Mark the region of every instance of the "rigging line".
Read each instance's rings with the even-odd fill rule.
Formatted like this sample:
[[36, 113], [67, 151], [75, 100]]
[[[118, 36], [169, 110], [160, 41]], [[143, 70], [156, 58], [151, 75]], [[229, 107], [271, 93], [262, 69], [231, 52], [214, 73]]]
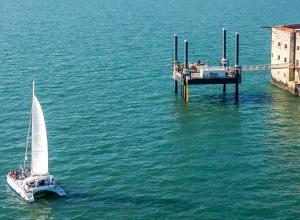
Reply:
[[24, 168], [26, 168], [25, 164], [26, 166], [26, 162], [28, 159], [27, 155], [28, 153], [28, 147], [30, 135], [31, 122], [32, 118], [32, 113], [30, 113], [30, 117], [28, 129], [26, 143], [26, 147], [24, 161]]

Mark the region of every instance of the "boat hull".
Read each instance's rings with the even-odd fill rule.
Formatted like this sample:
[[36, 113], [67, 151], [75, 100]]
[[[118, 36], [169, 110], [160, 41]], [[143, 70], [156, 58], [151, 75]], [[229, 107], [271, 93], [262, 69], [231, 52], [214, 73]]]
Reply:
[[35, 187], [36, 188], [25, 189], [25, 187], [23, 187], [23, 180], [19, 180], [15, 179], [8, 175], [7, 176], [7, 182], [9, 186], [25, 200], [29, 202], [34, 202], [34, 194], [40, 192], [52, 192], [62, 197], [66, 195], [65, 190], [64, 192], [63, 188], [56, 184], [43, 186]]
[[22, 182], [21, 180], [16, 180], [12, 178], [8, 175], [7, 176], [7, 182], [10, 187], [24, 199], [29, 202], [34, 202], [33, 192], [28, 192], [21, 186]]

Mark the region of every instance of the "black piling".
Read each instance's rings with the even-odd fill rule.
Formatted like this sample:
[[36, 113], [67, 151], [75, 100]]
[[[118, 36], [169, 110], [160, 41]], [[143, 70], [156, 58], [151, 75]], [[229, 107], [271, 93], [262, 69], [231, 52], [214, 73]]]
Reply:
[[235, 102], [238, 103], [239, 99], [239, 83], [236, 83], [235, 86]]
[[239, 67], [239, 33], [236, 33], [236, 39], [235, 44], [236, 42], [235, 49], [235, 67]]
[[222, 43], [223, 43], [222, 47], [223, 45], [222, 50], [222, 58], [220, 63], [222, 67], [223, 65], [225, 68], [228, 64], [228, 62], [226, 58], [226, 44], [227, 46], [226, 39], [226, 30], [225, 28], [221, 29], [223, 30], [223, 34]]
[[223, 59], [227, 60], [226, 59], [226, 30], [227, 29], [223, 28]]
[[178, 62], [178, 38], [177, 34], [174, 34], [174, 62]]
[[237, 83], [236, 81], [235, 92], [235, 102], [238, 102], [239, 100], [239, 85], [238, 85], [240, 81], [240, 74], [239, 57], [239, 33], [236, 33], [235, 50], [235, 72], [236, 76], [234, 77], [238, 78]]
[[183, 83], [183, 99], [185, 100], [186, 95], [185, 90], [186, 92], [185, 87], [185, 83]]
[[188, 83], [187, 81], [189, 77], [190, 79], [191, 73], [189, 68], [188, 51], [188, 42], [186, 39], [184, 42], [184, 57], [185, 57], [184, 61], [183, 78], [184, 78], [183, 85], [183, 97], [186, 102], [188, 102], [188, 96], [189, 98], [188, 89]]
[[[178, 62], [178, 38], [177, 34], [174, 34], [174, 59], [173, 68]], [[178, 83], [176, 79], [174, 79], [174, 92], [177, 93], [178, 93]]]
[[[226, 40], [226, 30], [225, 28], [221, 29], [223, 30], [223, 47], [222, 54], [221, 65], [225, 67], [229, 64], [228, 63], [226, 57], [226, 43], [227, 45]], [[223, 93], [226, 93], [226, 83], [224, 83], [223, 86]]]
[[226, 93], [226, 83], [224, 83], [223, 86], [223, 93]]
[[184, 63], [184, 68], [186, 68], [187, 70], [188, 66], [188, 42], [186, 39], [184, 42], [184, 58], [185, 56]]

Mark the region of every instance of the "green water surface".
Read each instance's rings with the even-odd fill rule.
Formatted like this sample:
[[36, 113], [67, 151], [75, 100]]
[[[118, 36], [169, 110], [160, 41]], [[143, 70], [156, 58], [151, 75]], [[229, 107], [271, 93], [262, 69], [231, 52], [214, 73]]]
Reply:
[[[224, 26], [228, 29], [228, 56], [230, 63], [234, 62], [234, 32], [240, 32], [241, 65], [270, 64], [271, 31], [259, 27], [300, 22], [300, 6], [297, 0], [276, 1], [248, 0], [243, 1], [225, 0], [151, 0], [90, 0], [40, 1], [2, 0], [0, 4], [0, 177], [0, 219], [7, 219], [300, 219], [300, 213], [300, 113], [300, 99], [271, 85], [269, 71], [243, 73], [243, 81], [240, 87], [240, 104], [234, 104], [234, 87], [229, 85], [227, 95], [223, 97], [220, 85], [190, 87], [190, 102], [186, 105], [179, 96], [174, 95], [171, 68], [173, 52], [173, 33], [179, 33], [180, 60], [183, 59], [183, 39], [189, 39], [191, 63], [198, 59], [211, 65], [219, 64], [221, 56], [221, 31]], [[66, 198], [48, 197], [40, 198], [33, 204], [27, 204], [6, 185], [6, 175], [9, 170], [18, 167], [23, 156], [31, 105], [31, 81], [36, 80], [36, 92], [44, 110], [48, 131], [50, 170], [67, 192]]]

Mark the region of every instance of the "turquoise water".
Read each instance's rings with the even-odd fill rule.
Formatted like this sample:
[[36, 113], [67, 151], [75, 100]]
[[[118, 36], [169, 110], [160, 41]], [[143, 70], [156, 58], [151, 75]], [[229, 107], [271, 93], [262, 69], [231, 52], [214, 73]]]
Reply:
[[[120, 1], [116, 0], [62, 1], [37, 1], [3, 0], [0, 4], [0, 57], [1, 63], [0, 104], [0, 173], [1, 177], [0, 198], [0, 219], [204, 219], [234, 219], [261, 218], [300, 219], [300, 138], [300, 100], [270, 84], [270, 75], [268, 71], [243, 73], [239, 105], [234, 104], [234, 87], [229, 85], [227, 95], [222, 97], [220, 85], [190, 87], [190, 102], [186, 105], [179, 96], [174, 95], [171, 74], [171, 65], [173, 53], [173, 33], [179, 33], [180, 59], [183, 59], [183, 39], [189, 39], [191, 61], [198, 59], [213, 65], [220, 61], [221, 51], [221, 29], [225, 26], [228, 30], [228, 57], [233, 64], [234, 31], [240, 32], [241, 64], [268, 64], [270, 59], [271, 31], [259, 27], [290, 23], [300, 23], [298, 0], [291, 0], [278, 2], [257, 0], [245, 1], [224, 0], [220, 1], [139, 0]], [[31, 85], [33, 78], [36, 82], [36, 92], [44, 110], [48, 132], [50, 165], [51, 171], [68, 193], [66, 198], [48, 197], [39, 199], [33, 204], [28, 204], [20, 199], [6, 184], [6, 175], [9, 169], [16, 168], [23, 157], [31, 104]]]

